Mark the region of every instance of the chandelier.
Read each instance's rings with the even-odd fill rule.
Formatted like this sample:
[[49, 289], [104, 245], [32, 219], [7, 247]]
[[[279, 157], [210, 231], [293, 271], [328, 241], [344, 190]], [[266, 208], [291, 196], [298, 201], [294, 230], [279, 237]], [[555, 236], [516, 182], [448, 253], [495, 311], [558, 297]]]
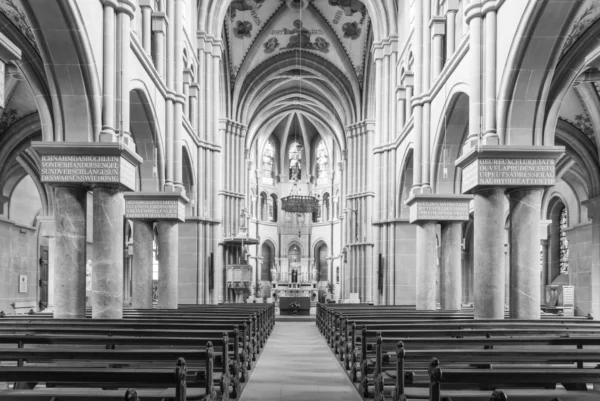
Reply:
[[314, 196], [306, 195], [301, 195], [300, 190], [297, 185], [297, 180], [294, 180], [294, 183], [290, 192], [289, 196], [281, 198], [282, 206], [282, 210], [289, 213], [303, 214], [306, 213], [314, 213], [318, 212], [319, 205], [317, 200]]

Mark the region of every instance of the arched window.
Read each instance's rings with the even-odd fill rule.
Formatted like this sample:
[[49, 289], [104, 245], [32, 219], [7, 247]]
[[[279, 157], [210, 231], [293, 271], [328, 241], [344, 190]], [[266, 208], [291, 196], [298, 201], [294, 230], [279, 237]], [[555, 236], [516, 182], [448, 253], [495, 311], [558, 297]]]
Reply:
[[330, 195], [326, 192], [323, 196], [323, 200], [322, 204], [323, 206], [323, 210], [321, 216], [321, 222], [325, 222], [330, 220], [329, 216], [330, 206]]
[[317, 175], [317, 179], [324, 179], [328, 178], [329, 161], [329, 157], [327, 149], [323, 140], [320, 140], [316, 150]]
[[560, 213], [559, 238], [559, 271], [560, 275], [568, 275], [569, 271], [569, 242], [567, 238], [566, 230], [568, 226], [568, 216], [566, 207], [563, 207]]
[[260, 196], [260, 219], [263, 221], [267, 221], [268, 213], [268, 206], [267, 197], [266, 193], [262, 192]]
[[269, 211], [270, 221], [275, 222], [277, 222], [278, 216], [278, 202], [277, 195], [273, 194], [271, 196], [271, 201], [269, 207]]
[[272, 140], [269, 139], [265, 145], [262, 156], [262, 176], [265, 178], [271, 179], [273, 175], [274, 155], [274, 146]]
[[301, 180], [302, 159], [302, 155], [303, 147], [299, 142], [293, 142], [290, 147], [288, 152], [289, 164], [289, 179], [294, 180]]

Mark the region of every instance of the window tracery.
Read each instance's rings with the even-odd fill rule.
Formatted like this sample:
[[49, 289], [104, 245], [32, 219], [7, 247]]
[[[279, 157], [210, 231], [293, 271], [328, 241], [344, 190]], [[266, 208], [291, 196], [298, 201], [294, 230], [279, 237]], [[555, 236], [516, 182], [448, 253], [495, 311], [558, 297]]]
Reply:
[[265, 178], [272, 178], [273, 173], [274, 155], [274, 146], [272, 140], [269, 139], [265, 145], [263, 152], [262, 159], [262, 176]]
[[329, 161], [329, 157], [327, 149], [323, 140], [320, 140], [316, 150], [317, 170], [317, 179], [323, 179], [328, 178]]
[[289, 179], [293, 180], [297, 180], [301, 179], [302, 157], [303, 146], [299, 142], [294, 142], [290, 147], [288, 152], [289, 164]]

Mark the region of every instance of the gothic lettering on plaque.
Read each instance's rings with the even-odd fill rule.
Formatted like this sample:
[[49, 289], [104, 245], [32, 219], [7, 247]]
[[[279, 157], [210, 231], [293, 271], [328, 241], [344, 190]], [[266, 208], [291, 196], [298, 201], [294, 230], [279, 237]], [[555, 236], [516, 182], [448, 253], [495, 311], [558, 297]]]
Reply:
[[[133, 219], [178, 219], [181, 213], [181, 209], [180, 202], [176, 200], [126, 200], [125, 207], [125, 212], [126, 218]], [[183, 212], [185, 215], [185, 207], [183, 204]]]
[[550, 186], [555, 184], [555, 161], [552, 159], [531, 159], [509, 158], [482, 158], [475, 161], [463, 169], [463, 181], [462, 186], [463, 192], [467, 191], [478, 185], [503, 186]]
[[410, 214], [410, 218], [411, 222], [418, 221], [465, 221], [469, 219], [469, 206], [468, 202], [436, 201], [419, 201], [411, 205]]
[[95, 182], [120, 183], [120, 173], [121, 161], [119, 156], [96, 156], [88, 155], [84, 156], [66, 155], [42, 155], [42, 182]]

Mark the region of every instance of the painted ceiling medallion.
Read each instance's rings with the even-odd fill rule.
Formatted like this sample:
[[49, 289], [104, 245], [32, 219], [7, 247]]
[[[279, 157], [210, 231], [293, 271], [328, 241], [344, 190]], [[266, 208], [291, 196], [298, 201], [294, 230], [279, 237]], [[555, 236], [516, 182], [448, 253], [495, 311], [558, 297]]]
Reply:
[[297, 10], [298, 11], [304, 9], [308, 6], [309, 2], [309, 0], [286, 0], [287, 7], [293, 10]]

